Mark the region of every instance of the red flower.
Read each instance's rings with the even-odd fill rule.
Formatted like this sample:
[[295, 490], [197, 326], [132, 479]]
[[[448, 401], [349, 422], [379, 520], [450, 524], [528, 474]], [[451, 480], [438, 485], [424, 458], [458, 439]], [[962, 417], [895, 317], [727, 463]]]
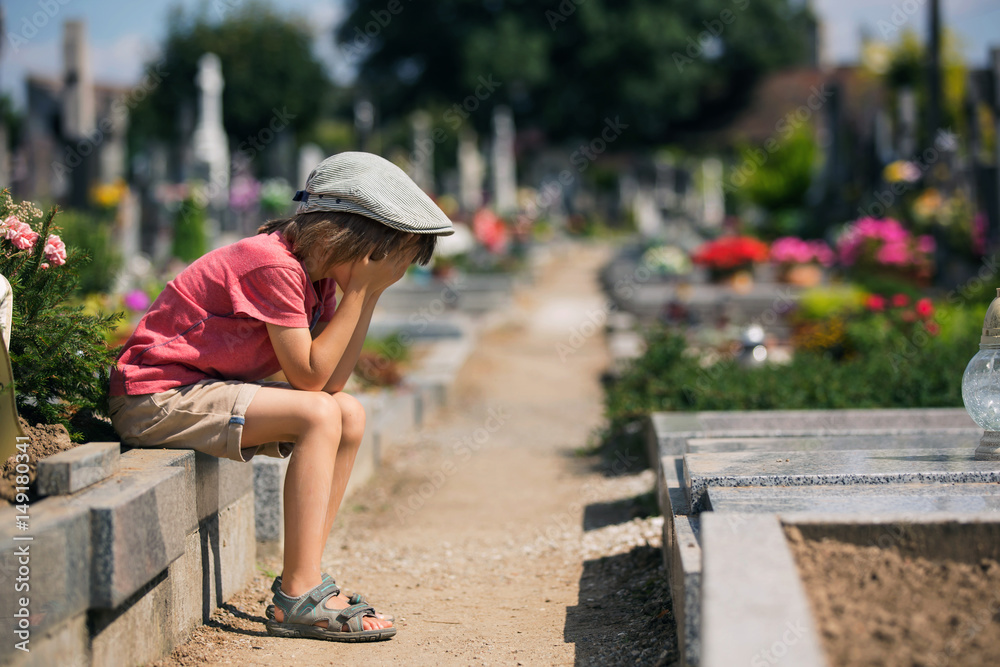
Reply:
[[903, 307], [907, 306], [910, 302], [909, 298], [906, 294], [898, 293], [892, 296], [891, 303], [893, 307]]
[[936, 322], [930, 321], [924, 322], [924, 327], [930, 335], [935, 336], [940, 332], [940, 327]]
[[902, 317], [903, 321], [908, 322], [908, 323], [913, 322], [917, 319], [917, 314], [911, 310], [907, 310], [902, 313], [901, 317]]
[[922, 298], [915, 303], [915, 308], [918, 315], [922, 318], [926, 319], [933, 315], [934, 311], [934, 308], [930, 299], [926, 298]]
[[870, 311], [884, 311], [886, 304], [886, 300], [883, 296], [876, 294], [872, 294], [868, 296], [865, 305]]
[[759, 240], [747, 237], [726, 236], [705, 243], [696, 250], [692, 258], [694, 263], [703, 265], [716, 269], [732, 269], [758, 262], [766, 261], [768, 257], [768, 246]]

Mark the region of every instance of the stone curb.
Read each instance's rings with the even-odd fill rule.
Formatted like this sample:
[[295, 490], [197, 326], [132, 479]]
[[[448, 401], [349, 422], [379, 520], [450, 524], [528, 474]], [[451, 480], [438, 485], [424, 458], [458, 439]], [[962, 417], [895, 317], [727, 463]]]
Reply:
[[46, 496], [72, 494], [86, 487], [108, 478], [117, 471], [120, 455], [120, 442], [92, 442], [78, 446], [42, 460], [38, 462], [37, 486], [39, 495]]

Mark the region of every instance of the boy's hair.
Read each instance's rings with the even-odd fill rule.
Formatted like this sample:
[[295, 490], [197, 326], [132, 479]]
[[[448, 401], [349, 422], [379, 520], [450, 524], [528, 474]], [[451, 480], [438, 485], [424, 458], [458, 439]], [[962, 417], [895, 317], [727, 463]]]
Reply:
[[316, 211], [296, 215], [288, 218], [271, 220], [258, 228], [257, 234], [279, 231], [292, 246], [292, 253], [302, 261], [312, 258], [321, 263], [324, 272], [336, 265], [353, 263], [367, 256], [377, 260], [407, 248], [418, 248], [415, 263], [426, 265], [432, 257], [437, 237], [432, 234], [415, 234], [399, 231], [359, 214], [337, 211]]

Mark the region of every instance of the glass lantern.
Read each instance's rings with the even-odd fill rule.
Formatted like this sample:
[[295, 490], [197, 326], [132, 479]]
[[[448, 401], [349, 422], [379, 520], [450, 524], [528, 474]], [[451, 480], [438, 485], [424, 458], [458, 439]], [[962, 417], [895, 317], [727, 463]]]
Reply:
[[965, 407], [971, 418], [985, 431], [975, 454], [975, 460], [1000, 460], [1000, 288], [997, 288], [997, 296], [990, 305], [985, 316], [979, 352], [969, 362], [964, 373], [962, 383], [962, 396]]

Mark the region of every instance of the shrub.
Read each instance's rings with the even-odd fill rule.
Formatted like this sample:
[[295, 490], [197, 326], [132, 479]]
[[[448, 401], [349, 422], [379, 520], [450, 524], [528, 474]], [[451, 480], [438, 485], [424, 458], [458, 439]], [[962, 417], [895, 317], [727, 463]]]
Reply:
[[[699, 356], [690, 352], [683, 334], [670, 329], [656, 329], [647, 336], [647, 351], [608, 389], [605, 400], [611, 439], [634, 433], [636, 421], [654, 411], [668, 411], [950, 407], [962, 407], [961, 382], [963, 370], [977, 348], [982, 311], [968, 312], [958, 309], [942, 309], [926, 318], [916, 318], [908, 328], [898, 326], [891, 316], [882, 314], [867, 316], [847, 324], [843, 335], [852, 352], [839, 357], [825, 351], [798, 351], [789, 364], [743, 367], [730, 358], [704, 367]], [[937, 335], [931, 333], [931, 324], [939, 327]]]
[[78, 267], [88, 259], [76, 248], [65, 249], [55, 231], [56, 208], [44, 215], [28, 201], [15, 205], [7, 189], [0, 193], [0, 272], [9, 279], [13, 292], [13, 323], [10, 342], [10, 352], [19, 412], [31, 421], [63, 424], [79, 438], [70, 421], [77, 412], [85, 408], [106, 415], [108, 375], [117, 353], [105, 344], [104, 337], [123, 315], [86, 315], [70, 300], [79, 283]]
[[172, 255], [188, 263], [192, 262], [207, 253], [206, 222], [206, 209], [198, 203], [194, 197], [190, 196], [182, 201], [176, 213], [174, 224], [174, 234], [172, 248]]

